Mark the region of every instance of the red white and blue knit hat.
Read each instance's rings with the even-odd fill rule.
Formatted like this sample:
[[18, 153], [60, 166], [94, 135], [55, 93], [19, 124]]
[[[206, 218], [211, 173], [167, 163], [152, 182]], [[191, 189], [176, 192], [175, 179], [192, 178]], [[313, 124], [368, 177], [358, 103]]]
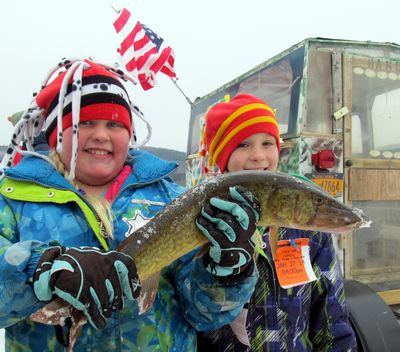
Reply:
[[117, 78], [116, 74], [102, 66], [88, 60], [82, 62], [75, 62], [68, 70], [63, 72], [50, 83], [44, 87], [36, 97], [38, 107], [44, 109], [46, 138], [50, 147], [54, 148], [57, 144], [62, 142], [62, 132], [58, 130], [58, 125], [59, 109], [63, 108], [62, 113], [62, 131], [73, 126], [73, 122], [74, 94], [80, 97], [76, 111], [79, 115], [78, 123], [89, 120], [111, 120], [123, 124], [131, 135], [131, 127], [132, 117], [130, 109], [130, 102], [127, 91], [121, 82]]
[[[43, 82], [41, 91], [37, 94], [30, 107], [23, 113], [22, 117], [15, 127], [12, 140], [7, 152], [0, 165], [1, 170], [10, 166], [16, 152], [39, 155], [34, 152], [32, 145], [34, 137], [38, 136], [43, 129], [46, 133], [46, 139], [51, 148], [56, 148], [58, 152], [62, 152], [62, 132], [69, 127], [73, 127], [73, 139], [72, 143], [73, 155], [70, 167], [70, 178], [74, 178], [77, 154], [78, 132], [79, 122], [90, 120], [111, 120], [122, 124], [129, 132], [131, 136], [131, 144], [135, 147], [136, 139], [132, 118], [132, 112], [147, 124], [149, 134], [143, 144], [149, 140], [151, 135], [151, 128], [140, 111], [130, 100], [122, 81], [129, 81], [136, 83], [132, 78], [116, 68], [89, 60], [70, 59], [72, 60], [64, 60], [51, 70]], [[26, 142], [27, 151], [21, 151], [17, 148], [21, 142]], [[56, 73], [60, 74], [56, 78], [52, 79]], [[46, 156], [38, 155], [48, 160]]]
[[208, 167], [211, 168], [218, 166], [220, 173], [224, 172], [230, 156], [237, 146], [245, 139], [256, 133], [268, 133], [274, 137], [279, 151], [280, 147], [280, 139], [279, 126], [272, 108], [259, 98], [248, 94], [239, 94], [231, 100], [227, 102], [220, 102], [211, 107], [207, 113], [205, 119], [204, 141], [206, 150], [208, 154]]

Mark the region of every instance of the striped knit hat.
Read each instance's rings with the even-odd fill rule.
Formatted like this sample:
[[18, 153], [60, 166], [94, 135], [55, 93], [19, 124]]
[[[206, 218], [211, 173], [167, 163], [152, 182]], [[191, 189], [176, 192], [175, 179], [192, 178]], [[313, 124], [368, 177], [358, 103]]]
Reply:
[[245, 139], [256, 133], [268, 133], [274, 137], [279, 151], [280, 147], [280, 139], [279, 126], [276, 120], [274, 111], [262, 100], [254, 96], [246, 94], [239, 94], [228, 102], [223, 102], [215, 104], [207, 113], [205, 119], [205, 126], [204, 136], [206, 149], [208, 153], [208, 164], [210, 168], [216, 165], [219, 167], [220, 172], [224, 172], [230, 156], [237, 146]]
[[[76, 111], [79, 111], [79, 116], [78, 123], [90, 120], [111, 120], [123, 124], [131, 136], [132, 130], [131, 126], [132, 120], [129, 97], [123, 85], [116, 76], [116, 73], [111, 71], [100, 65], [88, 60], [84, 60], [80, 66], [75, 64], [75, 70], [70, 69], [63, 72], [50, 83], [42, 89], [36, 98], [37, 105], [44, 110], [46, 138], [50, 147], [53, 148], [57, 146], [57, 134], [58, 136], [58, 141], [62, 140], [62, 131], [73, 126], [73, 102], [74, 94], [77, 93], [80, 98], [79, 105]], [[59, 109], [62, 109], [62, 130], [58, 132], [58, 117]], [[60, 92], [64, 95], [60, 102]]]
[[[15, 126], [11, 142], [0, 164], [0, 177], [2, 177], [5, 169], [12, 166], [12, 162], [17, 152], [23, 155], [35, 155], [52, 162], [47, 156], [35, 152], [33, 145], [34, 138], [44, 129], [49, 146], [56, 149], [59, 154], [62, 150], [62, 135], [64, 130], [72, 126], [73, 130], [72, 145], [72, 155], [70, 167], [70, 178], [74, 179], [77, 156], [79, 122], [90, 120], [110, 120], [120, 123], [128, 130], [131, 137], [131, 146], [135, 147], [146, 144], [151, 136], [151, 127], [137, 107], [130, 100], [122, 81], [130, 81], [136, 85], [135, 79], [114, 67], [90, 60], [70, 59], [64, 59], [57, 66], [50, 70], [43, 83], [40, 91], [31, 103], [28, 109], [24, 111], [21, 118]], [[132, 117], [133, 113], [147, 124], [148, 134], [141, 144], [137, 144]], [[21, 143], [26, 144], [27, 150], [19, 150]], [[55, 78], [54, 77], [56, 73], [60, 74]]]

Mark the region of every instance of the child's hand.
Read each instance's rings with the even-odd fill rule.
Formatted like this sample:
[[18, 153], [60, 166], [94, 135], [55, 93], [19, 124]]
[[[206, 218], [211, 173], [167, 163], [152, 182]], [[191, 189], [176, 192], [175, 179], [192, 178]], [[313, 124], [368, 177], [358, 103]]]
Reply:
[[255, 232], [257, 221], [259, 220], [261, 209], [258, 201], [251, 192], [240, 186], [230, 187], [230, 197], [223, 199], [215, 197], [210, 199], [208, 203], [204, 205], [201, 214], [195, 223], [198, 227], [211, 242], [211, 247], [208, 253], [203, 256], [203, 262], [207, 270], [216, 276], [221, 283], [233, 284], [246, 278], [252, 274], [254, 266], [253, 256], [255, 244], [252, 237]]
[[103, 252], [96, 248], [89, 247], [73, 248], [68, 248], [57, 246], [49, 249], [41, 257], [33, 277], [34, 291], [39, 300], [48, 301], [52, 299], [54, 294], [63, 299], [77, 309], [83, 311], [90, 323], [97, 328], [103, 328], [106, 324], [106, 320], [112, 312], [123, 309], [125, 299], [133, 300], [140, 295], [140, 284], [133, 258], [127, 255], [116, 251]]

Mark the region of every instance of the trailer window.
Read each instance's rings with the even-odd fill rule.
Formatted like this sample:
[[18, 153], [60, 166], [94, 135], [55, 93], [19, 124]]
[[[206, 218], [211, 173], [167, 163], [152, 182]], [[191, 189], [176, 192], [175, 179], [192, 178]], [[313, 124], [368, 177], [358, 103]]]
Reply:
[[362, 148], [363, 142], [363, 137], [361, 131], [361, 123], [360, 118], [357, 114], [353, 114], [352, 117], [351, 123], [352, 133], [353, 138], [352, 139], [352, 149], [353, 155], [361, 155], [363, 152], [363, 146]]
[[398, 137], [400, 128], [400, 66], [394, 63], [390, 64], [382, 65], [382, 61], [376, 60], [377, 61], [356, 59], [353, 66], [352, 83], [352, 150], [353, 156], [361, 158], [384, 159], [400, 159], [400, 142]]
[[191, 117], [189, 129], [188, 148], [188, 154], [196, 153], [198, 149], [201, 121], [209, 108], [219, 101], [224, 101], [225, 97], [231, 98], [240, 93], [248, 93], [259, 97], [267, 102], [276, 111], [276, 115], [280, 128], [281, 135], [289, 134], [293, 135], [297, 133], [297, 120], [304, 63], [304, 45], [280, 58], [236, 79], [225, 86], [220, 88], [206, 96], [195, 101], [191, 108]]
[[372, 222], [370, 227], [360, 229], [352, 233], [353, 244], [352, 245], [353, 252], [352, 277], [367, 284], [376, 291], [382, 291], [400, 288], [400, 220], [399, 216], [400, 210], [400, 201], [356, 201], [352, 203], [353, 208], [361, 208]]
[[282, 60], [277, 63], [257, 73], [240, 83], [238, 93], [249, 93], [259, 97], [268, 103], [275, 111], [280, 128], [280, 133], [284, 134], [288, 132], [292, 88], [301, 77], [295, 77], [291, 66], [288, 60]]
[[[381, 152], [385, 158], [385, 152], [390, 152], [393, 156], [396, 152], [400, 152], [400, 140], [399, 136], [400, 126], [400, 88], [397, 89], [392, 90], [376, 96], [371, 110], [372, 118], [372, 127], [374, 131], [374, 147]], [[390, 157], [390, 154], [386, 153], [386, 157]]]
[[332, 133], [332, 76], [331, 52], [318, 51], [314, 49], [310, 49], [309, 54], [309, 61], [307, 65], [308, 80], [307, 81], [307, 94], [306, 92], [307, 105], [306, 114], [304, 122], [304, 130], [308, 132], [322, 134], [328, 134]]

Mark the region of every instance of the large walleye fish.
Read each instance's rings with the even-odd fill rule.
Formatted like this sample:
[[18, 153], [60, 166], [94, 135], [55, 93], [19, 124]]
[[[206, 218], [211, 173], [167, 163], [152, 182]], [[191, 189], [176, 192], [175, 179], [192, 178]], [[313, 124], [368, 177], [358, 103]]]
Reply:
[[[262, 226], [276, 226], [308, 230], [315, 230], [333, 233], [343, 233], [368, 225], [361, 211], [352, 209], [332, 197], [316, 185], [296, 177], [281, 173], [262, 171], [243, 171], [224, 174], [207, 180], [198, 186], [189, 190], [181, 195], [168, 205], [155, 217], [148, 223], [134, 232], [119, 245], [118, 250], [128, 254], [133, 257], [142, 283], [142, 293], [139, 302], [143, 312], [151, 306], [156, 294], [155, 285], [146, 284], [158, 279], [160, 271], [174, 261], [197, 247], [206, 244], [208, 240], [195, 225], [195, 221], [201, 210], [202, 205], [213, 196], [226, 197], [229, 193], [229, 187], [240, 185], [246, 188], [254, 194], [261, 204], [262, 214], [258, 224]], [[58, 299], [32, 315], [31, 319], [42, 323], [63, 325], [66, 317], [72, 315], [74, 326], [71, 330], [71, 347], [79, 326], [85, 323], [82, 313], [75, 310]]]
[[242, 171], [234, 173], [228, 173], [217, 177], [211, 178], [177, 198], [170, 204], [150, 222], [136, 231], [119, 245], [120, 250], [130, 255], [134, 258], [141, 280], [147, 279], [178, 258], [208, 241], [195, 224], [195, 220], [199, 214], [202, 206], [208, 199], [215, 196], [226, 197], [229, 192], [229, 187], [240, 185], [252, 192], [260, 202], [262, 211], [259, 225], [264, 227], [270, 225], [307, 230], [317, 230], [332, 233], [342, 233], [350, 231], [366, 224], [361, 211], [352, 209], [332, 197], [316, 185], [296, 177], [281, 173], [262, 171]]

